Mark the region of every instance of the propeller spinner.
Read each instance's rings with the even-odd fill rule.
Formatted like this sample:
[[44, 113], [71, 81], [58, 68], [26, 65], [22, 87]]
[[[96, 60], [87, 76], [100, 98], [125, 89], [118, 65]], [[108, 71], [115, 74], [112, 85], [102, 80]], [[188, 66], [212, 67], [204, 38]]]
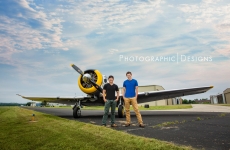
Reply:
[[87, 73], [84, 74], [82, 70], [75, 65], [73, 64], [70, 65], [77, 71], [77, 72], [83, 76], [83, 80], [86, 84], [90, 82], [98, 91], [102, 93], [102, 88], [93, 81], [91, 75]]

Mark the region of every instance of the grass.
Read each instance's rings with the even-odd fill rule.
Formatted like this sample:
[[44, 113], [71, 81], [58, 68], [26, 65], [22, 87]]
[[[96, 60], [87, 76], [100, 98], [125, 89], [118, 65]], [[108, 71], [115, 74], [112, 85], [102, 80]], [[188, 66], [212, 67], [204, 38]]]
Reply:
[[199, 121], [202, 119], [199, 117], [198, 116], [196, 120]]
[[218, 106], [229, 106], [230, 108], [230, 104], [218, 104]]
[[173, 125], [177, 124], [176, 123], [176, 122], [171, 121], [173, 122], [164, 122], [155, 126], [152, 127], [156, 128], [154, 127], [160, 127], [158, 128], [163, 127]]
[[[151, 106], [148, 108], [144, 108], [144, 106], [139, 106], [139, 110], [166, 110], [181, 109], [185, 109], [192, 108], [192, 105], [190, 104], [183, 104], [181, 105], [173, 105], [157, 106]], [[81, 109], [86, 110], [104, 110], [104, 106], [85, 106]], [[48, 108], [65, 108], [72, 109], [72, 107], [70, 106], [62, 106], [60, 107], [45, 107]], [[131, 110], [133, 110], [132, 106], [130, 106]], [[116, 106], [116, 110], [118, 109]]]
[[162, 124], [158, 124], [154, 126], [152, 127], [154, 128], [160, 128], [169, 126], [178, 124], [182, 124], [186, 122], [186, 120], [184, 120], [180, 122], [176, 120], [177, 121], [166, 122], [160, 123]]
[[219, 116], [219, 117], [223, 117], [227, 115], [225, 113], [221, 113]]
[[152, 126], [154, 128], [159, 128], [166, 127], [178, 124], [182, 124], [188, 122], [200, 121], [209, 119], [219, 117], [225, 117], [226, 115], [226, 113], [223, 113], [219, 114], [219, 115], [206, 118], [196, 117], [196, 119], [191, 121], [188, 121], [184, 120], [180, 122], [176, 120], [176, 121], [165, 122]]
[[185, 109], [192, 108], [192, 105], [188, 104], [184, 104], [180, 105], [173, 105], [159, 106], [150, 106], [150, 108], [144, 108], [144, 106], [140, 107], [139, 106], [139, 110], [164, 110], [179, 109]]
[[218, 106], [230, 106], [230, 104], [211, 104], [209, 105]]
[[[192, 108], [192, 105], [188, 104], [188, 105], [186, 104], [184, 105], [174, 105], [158, 106], [151, 106], [148, 108], [144, 108], [144, 106], [139, 106], [139, 110], [165, 110], [180, 109], [185, 109]], [[104, 106], [87, 106], [81, 109], [92, 110], [103, 110], [104, 108]], [[133, 110], [132, 106], [130, 106], [131, 110]]]
[[[85, 106], [81, 109], [86, 110], [104, 110], [104, 106]], [[116, 111], [118, 109], [116, 106]], [[111, 109], [111, 108], [110, 107], [110, 109]]]
[[[0, 107], [0, 144], [1, 150], [30, 149], [46, 150], [56, 149], [54, 150], [63, 149], [67, 150], [74, 149], [85, 149], [83, 150], [91, 149], [96, 149], [100, 150], [107, 149], [152, 149], [171, 150], [192, 149], [191, 147], [179, 146], [168, 142], [160, 141], [155, 139], [147, 138], [131, 135], [130, 134], [104, 127], [72, 120], [65, 119], [31, 110], [25, 109], [18, 107]], [[33, 113], [35, 116], [35, 120], [38, 122], [30, 122]]]

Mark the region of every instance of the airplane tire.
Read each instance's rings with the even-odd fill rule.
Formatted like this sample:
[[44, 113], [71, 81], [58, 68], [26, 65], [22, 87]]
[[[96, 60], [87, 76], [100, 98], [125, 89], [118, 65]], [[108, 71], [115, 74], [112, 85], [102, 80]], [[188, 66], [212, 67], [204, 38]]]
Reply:
[[76, 118], [80, 118], [81, 116], [81, 111], [79, 107], [75, 107], [73, 111], [73, 117]]
[[124, 106], [120, 105], [118, 107], [118, 117], [120, 118], [124, 118], [125, 116]]

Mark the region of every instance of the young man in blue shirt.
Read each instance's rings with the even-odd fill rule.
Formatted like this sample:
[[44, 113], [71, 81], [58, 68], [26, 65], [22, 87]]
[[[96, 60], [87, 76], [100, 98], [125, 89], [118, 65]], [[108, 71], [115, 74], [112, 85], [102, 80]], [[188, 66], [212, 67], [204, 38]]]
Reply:
[[[114, 79], [115, 78], [111, 75], [108, 77], [109, 83], [105, 84], [103, 88], [103, 99], [105, 103], [104, 113], [102, 121], [102, 125], [105, 126], [106, 126], [106, 122], [107, 120], [110, 107], [111, 107], [111, 127], [117, 127], [117, 125], [115, 123], [115, 111], [117, 102], [119, 98], [119, 90], [117, 85], [113, 83]], [[117, 94], [117, 96], [115, 96], [115, 91]]]
[[126, 122], [125, 126], [127, 127], [130, 126], [131, 121], [130, 118], [130, 103], [131, 103], [136, 115], [139, 125], [139, 127], [144, 127], [142, 119], [142, 117], [139, 111], [137, 102], [138, 92], [138, 84], [137, 80], [133, 79], [132, 78], [132, 73], [128, 71], [126, 74], [126, 75], [128, 79], [123, 82], [123, 98], [125, 103], [126, 117]]

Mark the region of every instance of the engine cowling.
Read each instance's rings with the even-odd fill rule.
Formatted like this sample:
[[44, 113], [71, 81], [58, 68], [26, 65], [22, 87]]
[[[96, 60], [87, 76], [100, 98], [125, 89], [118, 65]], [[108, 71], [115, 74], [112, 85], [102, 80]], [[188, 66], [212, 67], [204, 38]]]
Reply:
[[[92, 94], [96, 92], [98, 90], [89, 82], [87, 83], [83, 81], [83, 77], [81, 74], [78, 79], [78, 85], [82, 92], [86, 93], [87, 94]], [[101, 73], [100, 72], [100, 71], [92, 69], [91, 69], [84, 71], [84, 74], [86, 74], [86, 73], [91, 75], [92, 80], [98, 85], [101, 86], [103, 82], [103, 77]]]

